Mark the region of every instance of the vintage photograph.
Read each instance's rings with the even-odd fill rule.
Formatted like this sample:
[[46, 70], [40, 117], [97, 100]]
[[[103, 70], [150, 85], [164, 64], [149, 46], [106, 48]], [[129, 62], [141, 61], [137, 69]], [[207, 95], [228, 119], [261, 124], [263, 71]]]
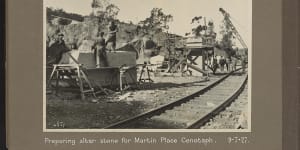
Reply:
[[252, 0], [43, 0], [44, 15], [43, 22], [44, 42], [43, 113], [43, 132], [104, 132], [108, 131], [179, 132], [251, 132], [251, 88], [252, 32]]

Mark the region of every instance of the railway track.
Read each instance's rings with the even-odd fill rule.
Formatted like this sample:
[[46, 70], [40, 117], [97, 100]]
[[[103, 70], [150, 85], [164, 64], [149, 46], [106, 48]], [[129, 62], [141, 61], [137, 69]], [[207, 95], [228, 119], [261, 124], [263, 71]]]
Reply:
[[248, 122], [247, 124], [248, 118], [250, 116], [247, 115], [248, 111], [248, 86], [246, 83], [244, 90], [240, 94], [225, 110], [221, 112], [199, 129], [246, 129], [248, 128]]
[[170, 103], [144, 113], [108, 126], [103, 129], [180, 129], [199, 128], [209, 121], [212, 118], [223, 110], [233, 102], [240, 94], [244, 88], [248, 78], [247, 74], [240, 74], [238, 69], [238, 71], [229, 73], [222, 78], [213, 83], [207, 87], [192, 94]]

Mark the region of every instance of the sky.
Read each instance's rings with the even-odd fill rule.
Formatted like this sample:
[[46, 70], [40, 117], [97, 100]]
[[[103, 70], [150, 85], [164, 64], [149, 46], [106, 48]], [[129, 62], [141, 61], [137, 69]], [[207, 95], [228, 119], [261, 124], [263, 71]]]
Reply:
[[[120, 11], [117, 17], [120, 20], [126, 22], [133, 21], [131, 22], [136, 23], [150, 16], [150, 12], [154, 7], [162, 8], [165, 14], [171, 14], [173, 17], [173, 22], [169, 23], [170, 28], [168, 32], [180, 35], [184, 35], [185, 33], [190, 32], [193, 26], [191, 23], [192, 18], [196, 16], [201, 16], [206, 17], [206, 20], [212, 20], [215, 24], [215, 31], [217, 34], [220, 30], [220, 25], [223, 18], [222, 14], [219, 11], [220, 6], [231, 15], [232, 21], [235, 26], [242, 37], [246, 43], [249, 48], [251, 44], [252, 22], [252, 0], [108, 0], [112, 3], [119, 7]], [[62, 8], [67, 12], [77, 13], [83, 15], [87, 15], [92, 12], [91, 5], [92, 0], [43, 0], [46, 7]]]

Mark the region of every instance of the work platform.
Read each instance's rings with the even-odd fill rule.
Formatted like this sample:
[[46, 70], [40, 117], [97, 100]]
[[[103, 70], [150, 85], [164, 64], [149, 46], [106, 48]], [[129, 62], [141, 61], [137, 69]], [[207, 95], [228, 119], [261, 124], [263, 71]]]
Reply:
[[[136, 57], [136, 53], [132, 52], [117, 51], [115, 52], [107, 52], [107, 62], [109, 66], [103, 67], [96, 67], [96, 58], [93, 52], [87, 52], [73, 51], [65, 54], [62, 59], [61, 64], [55, 64], [46, 68], [46, 79], [49, 80], [47, 86], [51, 86], [50, 85], [53, 79], [56, 80], [55, 87], [57, 92], [58, 90], [59, 82], [63, 82], [64, 74], [66, 72], [70, 72], [68, 79], [75, 81], [75, 85], [77, 84], [80, 90], [82, 99], [84, 99], [84, 94], [91, 91], [94, 95], [94, 87], [100, 87], [102, 92], [104, 88], [122, 91], [126, 89], [131, 86], [135, 86], [137, 83], [137, 78]], [[84, 83], [87, 83], [88, 90], [84, 90]]]

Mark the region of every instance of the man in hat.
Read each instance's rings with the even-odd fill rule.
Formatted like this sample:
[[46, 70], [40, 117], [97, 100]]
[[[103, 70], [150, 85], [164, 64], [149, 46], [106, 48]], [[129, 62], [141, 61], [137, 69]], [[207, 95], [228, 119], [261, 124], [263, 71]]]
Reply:
[[59, 33], [57, 39], [49, 48], [47, 52], [47, 63], [50, 64], [55, 64], [59, 63], [60, 59], [61, 60], [63, 52], [64, 53], [69, 51], [71, 50], [67, 47], [63, 38], [64, 38], [64, 35], [61, 33]]

